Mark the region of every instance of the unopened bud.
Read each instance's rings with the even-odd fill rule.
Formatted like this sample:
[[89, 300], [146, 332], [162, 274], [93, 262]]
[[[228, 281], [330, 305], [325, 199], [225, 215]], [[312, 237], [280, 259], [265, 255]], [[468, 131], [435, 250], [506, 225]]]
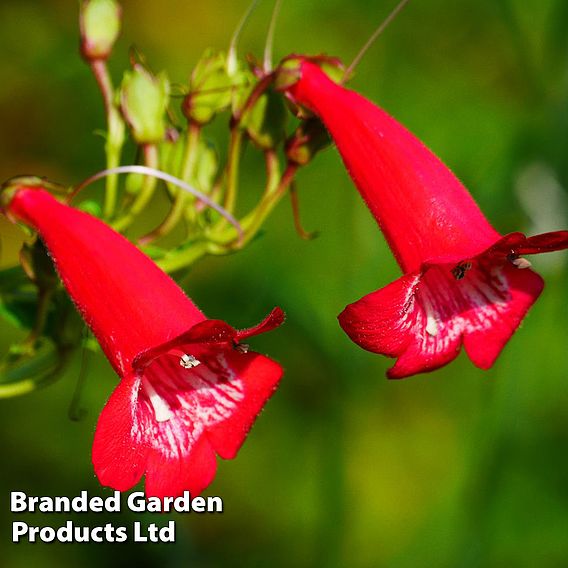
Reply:
[[235, 72], [229, 77], [227, 70], [227, 61], [224, 53], [215, 53], [208, 50], [197, 64], [192, 74], [190, 82], [190, 91], [183, 101], [182, 110], [188, 120], [203, 126], [211, 121], [218, 113], [227, 109], [231, 104], [233, 87], [234, 83], [239, 81], [239, 73]]
[[117, 1], [111, 0], [82, 0], [80, 9], [81, 51], [84, 58], [89, 61], [100, 60], [105, 60], [109, 57], [120, 32], [121, 24], [121, 8]]
[[166, 129], [164, 117], [166, 113], [169, 101], [169, 81], [164, 73], [154, 76], [141, 65], [136, 65], [132, 71], [125, 73], [121, 87], [121, 109], [124, 117], [131, 129], [135, 141], [140, 144], [151, 144], [160, 142], [165, 138]]

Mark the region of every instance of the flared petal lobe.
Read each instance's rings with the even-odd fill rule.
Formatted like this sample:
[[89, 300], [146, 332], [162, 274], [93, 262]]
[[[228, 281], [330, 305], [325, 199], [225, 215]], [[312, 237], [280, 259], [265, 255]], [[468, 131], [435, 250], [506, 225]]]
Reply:
[[448, 265], [430, 266], [424, 272], [404, 276], [382, 289], [367, 295], [360, 300], [346, 307], [339, 317], [340, 325], [353, 341], [367, 350], [396, 358], [398, 362], [386, 373], [389, 378], [403, 378], [418, 373], [435, 370], [452, 361], [459, 354], [462, 344], [475, 365], [484, 369], [490, 368], [503, 348], [541, 292], [544, 284], [540, 276], [530, 270], [520, 270], [507, 263], [499, 265], [480, 264], [469, 269], [463, 278], [457, 280]]
[[[202, 343], [198, 341], [199, 330], [194, 331], [191, 343], [183, 343], [192, 330], [181, 336], [178, 343], [165, 345], [161, 353], [154, 351], [152, 359], [141, 357], [134, 373], [122, 381], [111, 397], [99, 419], [93, 447], [93, 464], [101, 483], [122, 490], [129, 489], [146, 475], [146, 495], [160, 497], [180, 495], [186, 489], [195, 497], [213, 480], [216, 469], [216, 454], [225, 459], [234, 459], [256, 417], [276, 387], [282, 373], [281, 367], [269, 358], [253, 352], [243, 352], [235, 342], [211, 342], [209, 326], [198, 324], [204, 334]], [[185, 357], [191, 356], [191, 365], [184, 365]]]

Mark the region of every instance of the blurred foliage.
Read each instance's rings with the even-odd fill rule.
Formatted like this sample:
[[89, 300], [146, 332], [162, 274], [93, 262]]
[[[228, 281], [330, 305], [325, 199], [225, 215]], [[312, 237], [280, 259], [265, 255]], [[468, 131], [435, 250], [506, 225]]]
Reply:
[[[104, 494], [92, 472], [89, 449], [98, 414], [117, 379], [102, 355], [75, 355], [62, 381], [25, 397], [1, 401], [3, 502], [0, 520], [2, 565], [11, 568], [33, 565], [62, 567], [135, 564], [139, 566], [294, 566], [355, 567], [474, 566], [557, 567], [568, 563], [566, 528], [568, 509], [566, 434], [568, 430], [567, 269], [564, 254], [533, 260], [546, 279], [548, 287], [491, 371], [476, 370], [464, 356], [440, 371], [393, 383], [383, 377], [390, 360], [359, 350], [339, 330], [335, 317], [348, 303], [396, 278], [399, 270], [333, 149], [318, 156], [297, 178], [305, 228], [320, 230], [320, 237], [308, 243], [296, 237], [288, 204], [279, 206], [262, 236], [238, 255], [203, 259], [181, 282], [205, 313], [243, 327], [255, 322], [274, 305], [281, 305], [289, 316], [283, 329], [255, 340], [253, 346], [285, 364], [286, 375], [235, 461], [220, 463], [219, 474], [206, 493], [222, 495], [227, 510], [221, 516], [177, 516], [178, 542], [174, 545], [10, 545], [8, 535], [15, 516], [8, 513], [7, 492], [18, 489], [34, 495]], [[435, 151], [461, 177], [499, 231], [532, 230], [555, 202], [547, 230], [565, 228], [568, 179], [568, 4], [563, 0], [466, 0], [456, 3], [435, 0], [411, 3], [364, 59], [350, 85], [387, 109]], [[101, 142], [93, 133], [104, 126], [103, 109], [94, 81], [78, 54], [77, 4], [70, 1], [6, 0], [0, 4], [0, 75], [4, 82], [0, 95], [0, 179], [31, 172], [70, 185], [105, 166]], [[129, 44], [142, 48], [155, 69], [167, 68], [172, 84], [188, 82], [190, 71], [207, 47], [224, 50], [247, 3], [242, 1], [126, 0], [124, 4], [124, 29], [110, 73], [126, 68]], [[393, 5], [382, 0], [287, 0], [282, 8], [276, 32], [275, 54], [327, 52], [348, 61]], [[264, 186], [262, 156], [247, 149], [241, 173], [241, 194], [253, 204]], [[240, 49], [261, 54], [270, 8], [262, 3], [244, 34]], [[2, 220], [2, 267], [15, 265], [21, 234]], [[73, 423], [67, 416], [79, 375], [86, 377], [81, 404], [87, 415]], [[0, 334], [2, 353], [24, 334], [5, 319]], [[163, 215], [167, 204], [156, 198], [151, 207], [156, 217], [142, 219], [140, 231], [152, 228]], [[105, 524], [104, 515], [76, 515], [78, 524]], [[114, 524], [130, 524], [135, 516], [127, 513], [110, 518]], [[55, 518], [34, 516], [33, 521], [57, 523]], [[528, 187], [520, 181], [536, 170]]]

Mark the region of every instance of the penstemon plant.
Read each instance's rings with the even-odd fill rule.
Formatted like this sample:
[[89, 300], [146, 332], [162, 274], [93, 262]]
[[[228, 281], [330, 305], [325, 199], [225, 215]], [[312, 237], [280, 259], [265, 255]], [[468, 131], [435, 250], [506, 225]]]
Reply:
[[[291, 55], [272, 67], [273, 18], [263, 58], [238, 57], [238, 37], [257, 2], [252, 5], [239, 24], [226, 52], [208, 50], [193, 68], [187, 84], [172, 86], [165, 72], [153, 73], [140, 53], [131, 53], [131, 67], [116, 85], [107, 66], [121, 25], [121, 7], [115, 0], [83, 0], [80, 11], [81, 54], [90, 67], [104, 100], [106, 167], [69, 189], [44, 179], [23, 176], [6, 181], [0, 194], [1, 211], [28, 231], [19, 266], [0, 273], [3, 316], [28, 330], [27, 338], [12, 347], [0, 366], [0, 398], [25, 394], [58, 378], [76, 348], [101, 348], [121, 380], [99, 418], [92, 458], [100, 482], [127, 491], [145, 475], [147, 494], [161, 497], [201, 491], [214, 479], [217, 455], [230, 460], [236, 455], [256, 417], [280, 381], [282, 370], [278, 363], [251, 350], [240, 341], [280, 326], [285, 317], [278, 307], [258, 326], [238, 331], [221, 320], [207, 319], [173, 281], [206, 255], [228, 255], [243, 249], [257, 237], [275, 207], [289, 192], [297, 231], [306, 240], [313, 236], [301, 227], [295, 175], [333, 140], [357, 188], [385, 236], [404, 274], [398, 280], [346, 307], [338, 321], [350, 338], [363, 348], [398, 360], [386, 375], [395, 379], [438, 369], [456, 358], [462, 346], [477, 367], [490, 368], [545, 286], [524, 256], [568, 248], [568, 231], [556, 231], [530, 237], [516, 231], [502, 236], [487, 220], [465, 187], [429, 149], [382, 109], [344, 86], [364, 52], [408, 0], [400, 3], [346, 69], [335, 57]], [[256, 203], [241, 215], [239, 172], [246, 144], [264, 156], [264, 190]], [[169, 197], [169, 210], [156, 227], [139, 235], [137, 221], [149, 210], [158, 191]], [[219, 152], [207, 137], [207, 126], [219, 120], [227, 126], [225, 152]], [[105, 178], [103, 202], [79, 199], [91, 183]], [[129, 138], [137, 148], [135, 164], [126, 162], [124, 148]], [[85, 323], [99, 343], [87, 335]]]

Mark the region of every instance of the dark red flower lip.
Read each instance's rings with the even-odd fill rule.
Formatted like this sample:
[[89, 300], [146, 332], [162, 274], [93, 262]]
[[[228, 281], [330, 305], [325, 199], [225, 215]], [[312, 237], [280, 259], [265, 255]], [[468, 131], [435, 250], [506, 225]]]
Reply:
[[568, 230], [557, 231], [545, 233], [528, 237], [523, 233], [519, 232], [508, 233], [499, 239], [491, 246], [474, 255], [466, 257], [457, 255], [451, 255], [429, 258], [422, 263], [421, 272], [426, 271], [429, 267], [447, 264], [460, 266], [472, 261], [484, 259], [495, 261], [502, 260], [514, 260], [523, 255], [529, 255], [560, 251], [568, 248]]
[[140, 372], [154, 360], [166, 352], [181, 345], [194, 344], [199, 344], [217, 348], [231, 348], [236, 346], [243, 340], [272, 330], [280, 326], [285, 321], [285, 315], [281, 307], [275, 307], [258, 325], [238, 331], [222, 320], [207, 319], [194, 325], [186, 332], [160, 345], [146, 350], [137, 355], [133, 360], [132, 366], [135, 371]]

